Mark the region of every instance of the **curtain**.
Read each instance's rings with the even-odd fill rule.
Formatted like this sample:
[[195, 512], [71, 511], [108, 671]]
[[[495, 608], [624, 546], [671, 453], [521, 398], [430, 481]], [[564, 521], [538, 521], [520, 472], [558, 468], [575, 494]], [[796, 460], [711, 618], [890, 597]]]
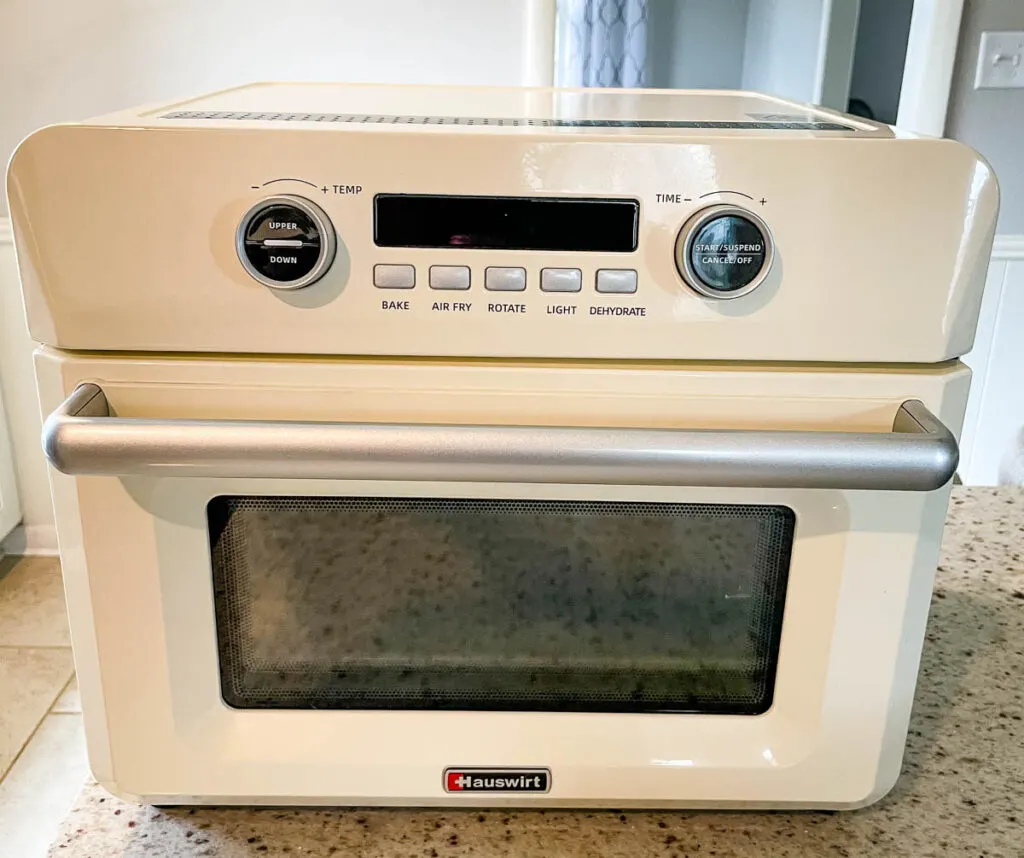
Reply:
[[645, 85], [645, 69], [648, 13], [647, 0], [558, 0], [557, 8], [558, 20], [556, 51], [556, 85], [570, 87], [641, 87]]

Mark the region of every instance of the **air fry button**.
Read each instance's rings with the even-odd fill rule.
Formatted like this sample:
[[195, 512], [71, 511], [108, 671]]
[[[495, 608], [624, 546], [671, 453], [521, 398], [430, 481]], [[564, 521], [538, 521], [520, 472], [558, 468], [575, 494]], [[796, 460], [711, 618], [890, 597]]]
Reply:
[[279, 289], [296, 289], [313, 283], [325, 273], [333, 260], [335, 249], [334, 231], [325, 213], [313, 203], [298, 197], [284, 196], [265, 200], [250, 209], [243, 219], [236, 236], [237, 249], [243, 266], [252, 277], [265, 285]]

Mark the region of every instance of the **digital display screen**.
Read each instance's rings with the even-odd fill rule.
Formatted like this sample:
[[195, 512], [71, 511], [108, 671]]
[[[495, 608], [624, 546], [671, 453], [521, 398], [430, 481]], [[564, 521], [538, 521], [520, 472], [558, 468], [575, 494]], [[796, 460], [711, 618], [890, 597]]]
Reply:
[[633, 252], [638, 248], [639, 202], [634, 199], [377, 194], [374, 199], [374, 242], [381, 247], [450, 248], [601, 252]]

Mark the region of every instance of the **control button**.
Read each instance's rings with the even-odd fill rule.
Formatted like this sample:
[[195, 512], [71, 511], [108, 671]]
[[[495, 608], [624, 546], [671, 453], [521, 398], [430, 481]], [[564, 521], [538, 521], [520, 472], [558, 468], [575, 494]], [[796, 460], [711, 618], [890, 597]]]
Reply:
[[429, 270], [429, 285], [431, 289], [446, 290], [466, 290], [470, 288], [470, 269], [466, 266], [431, 266]]
[[236, 249], [243, 267], [258, 282], [275, 289], [297, 289], [315, 282], [329, 269], [335, 254], [335, 239], [333, 227], [326, 215], [319, 207], [305, 199], [288, 195], [266, 199], [251, 208], [243, 218], [236, 233]]
[[526, 272], [524, 268], [508, 267], [488, 267], [485, 271], [485, 289], [492, 291], [523, 291], [526, 287]]
[[548, 292], [581, 292], [582, 276], [580, 269], [572, 268], [544, 268], [541, 272], [541, 291]]
[[637, 289], [637, 271], [629, 269], [599, 269], [596, 276], [596, 291], [600, 293], [635, 293]]
[[773, 257], [773, 250], [767, 225], [756, 215], [743, 209], [730, 206], [714, 206], [695, 215], [682, 229], [676, 243], [676, 260], [679, 271], [692, 288], [708, 297], [731, 298], [748, 293], [762, 282], [770, 269]]
[[275, 288], [298, 288], [295, 284], [305, 279], [316, 267], [321, 257], [321, 247], [317, 244], [303, 245], [285, 248], [262, 245], [247, 244], [244, 249], [246, 259], [255, 270], [266, 280], [271, 281], [263, 285], [271, 285]]
[[412, 289], [415, 284], [415, 268], [411, 265], [387, 264], [376, 264], [373, 270], [374, 285], [378, 288], [389, 289]]

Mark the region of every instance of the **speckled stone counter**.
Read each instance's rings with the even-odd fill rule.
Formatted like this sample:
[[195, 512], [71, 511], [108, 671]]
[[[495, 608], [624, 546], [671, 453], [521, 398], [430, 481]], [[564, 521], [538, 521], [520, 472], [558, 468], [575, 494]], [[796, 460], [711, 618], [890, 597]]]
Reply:
[[934, 597], [902, 778], [889, 796], [870, 808], [848, 813], [558, 812], [261, 809], [157, 809], [124, 804], [94, 784], [86, 786], [49, 853], [60, 858], [156, 858], [300, 856], [415, 856], [449, 858], [466, 855], [573, 856], [790, 856], [1024, 856], [1024, 490], [955, 489]]

